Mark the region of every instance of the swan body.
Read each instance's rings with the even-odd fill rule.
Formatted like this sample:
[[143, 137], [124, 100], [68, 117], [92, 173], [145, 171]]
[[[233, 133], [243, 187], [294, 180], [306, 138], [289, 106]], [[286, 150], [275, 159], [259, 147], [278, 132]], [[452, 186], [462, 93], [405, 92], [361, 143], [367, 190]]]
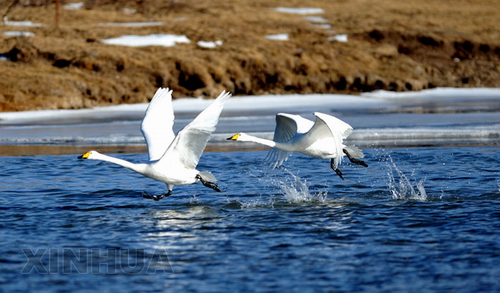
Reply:
[[196, 167], [211, 134], [214, 131], [225, 102], [231, 97], [230, 93], [223, 92], [204, 110], [190, 123], [175, 135], [172, 129], [174, 118], [172, 103], [172, 91], [167, 88], [160, 88], [156, 92], [147, 109], [141, 125], [141, 131], [146, 141], [149, 158], [149, 163], [135, 163], [102, 154], [94, 150], [87, 152], [78, 158], [83, 159], [88, 159], [106, 161], [127, 168], [144, 176], [167, 184], [169, 193], [157, 196], [149, 195], [142, 195], [146, 198], [157, 200], [170, 195], [174, 186], [192, 184], [198, 182], [217, 191], [220, 191], [215, 183], [216, 179], [209, 171], [198, 171]]
[[343, 140], [347, 138], [352, 132], [353, 128], [348, 124], [337, 118], [323, 113], [315, 112], [316, 120], [314, 122], [298, 115], [280, 113], [276, 115], [276, 125], [273, 140], [260, 138], [243, 133], [238, 133], [227, 139], [230, 140], [252, 142], [271, 147], [270, 151], [266, 157], [266, 161], [270, 162], [272, 168], [278, 167], [290, 156], [292, 152], [298, 152], [312, 157], [324, 159], [331, 159], [331, 168], [343, 179], [342, 172], [337, 168], [341, 163], [343, 156], [347, 156], [351, 162], [367, 167], [367, 164], [357, 158], [365, 157], [361, 150], [353, 146], [347, 146], [343, 144]]

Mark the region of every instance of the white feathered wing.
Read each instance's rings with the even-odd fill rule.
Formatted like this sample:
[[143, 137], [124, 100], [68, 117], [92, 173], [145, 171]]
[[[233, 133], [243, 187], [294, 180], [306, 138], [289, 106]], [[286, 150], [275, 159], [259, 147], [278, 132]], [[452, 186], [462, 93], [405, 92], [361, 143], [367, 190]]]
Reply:
[[159, 88], [154, 95], [147, 109], [141, 125], [141, 131], [146, 141], [150, 161], [156, 161], [161, 158], [175, 137], [173, 130], [174, 118], [175, 118], [172, 103], [172, 91], [167, 88]]
[[223, 91], [215, 101], [204, 110], [190, 123], [179, 132], [159, 161], [158, 164], [168, 164], [172, 162], [178, 162], [185, 166], [188, 169], [195, 169], [204, 150], [212, 132], [215, 130], [221, 112], [224, 104], [231, 96], [231, 94]]

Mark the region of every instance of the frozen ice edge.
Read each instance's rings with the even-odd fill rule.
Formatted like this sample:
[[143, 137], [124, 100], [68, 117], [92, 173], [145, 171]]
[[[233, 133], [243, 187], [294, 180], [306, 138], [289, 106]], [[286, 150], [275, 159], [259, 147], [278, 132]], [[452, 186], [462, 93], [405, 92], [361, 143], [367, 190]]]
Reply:
[[[335, 115], [345, 116], [355, 129], [352, 135], [348, 138], [347, 143], [362, 146], [420, 146], [425, 145], [500, 144], [500, 112], [462, 114], [407, 114], [384, 114], [387, 108], [404, 106], [419, 100], [439, 101], [453, 105], [456, 100], [474, 101], [478, 96], [495, 104], [500, 101], [500, 89], [451, 89], [443, 88], [409, 93], [397, 93], [381, 91], [358, 96], [333, 94], [283, 95], [267, 95], [248, 97], [234, 97], [227, 102], [218, 126], [210, 141], [211, 145], [239, 148], [263, 148], [257, 145], [247, 144], [228, 144], [225, 138], [239, 131], [245, 131], [252, 134], [271, 139], [274, 126], [274, 115], [279, 112], [301, 113], [308, 114], [311, 119], [313, 111], [334, 111]], [[0, 144], [101, 145], [144, 145], [139, 129], [139, 125], [148, 104], [126, 104], [124, 105], [75, 110], [54, 110], [0, 113]], [[191, 98], [173, 100], [177, 131], [211, 103], [213, 99]]]
[[[223, 113], [256, 111], [277, 112], [285, 112], [290, 109], [310, 109], [314, 111], [320, 111], [325, 107], [341, 110], [348, 108], [387, 108], [397, 105], [393, 102], [403, 102], [407, 99], [431, 99], [435, 101], [443, 100], [464, 99], [473, 101], [479, 97], [490, 100], [497, 100], [500, 104], [500, 88], [473, 88], [469, 89], [459, 88], [436, 88], [415, 92], [404, 92], [376, 91], [359, 95], [327, 94], [301, 94], [279, 95], [239, 96], [232, 97], [226, 104]], [[142, 117], [148, 105], [146, 102], [139, 104], [125, 104], [113, 106], [97, 107], [90, 109], [60, 110], [46, 110], [15, 112], [0, 112], [0, 125], [4, 124], [35, 123], [44, 121], [79, 117], [84, 118], [89, 118], [103, 116], [113, 117], [124, 116], [135, 116]], [[200, 112], [214, 100], [201, 98], [182, 98], [172, 101], [175, 114], [190, 113]]]

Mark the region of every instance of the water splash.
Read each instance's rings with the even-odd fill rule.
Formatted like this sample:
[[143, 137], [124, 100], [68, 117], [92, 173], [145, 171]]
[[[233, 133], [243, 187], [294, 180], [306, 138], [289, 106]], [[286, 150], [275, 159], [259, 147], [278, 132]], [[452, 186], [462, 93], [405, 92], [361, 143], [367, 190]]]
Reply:
[[240, 202], [241, 209], [256, 208], [274, 208], [274, 200], [271, 198], [267, 200], [263, 200], [260, 198], [257, 199], [245, 202]]
[[323, 191], [316, 193], [311, 193], [309, 189], [309, 185], [307, 180], [303, 179], [284, 168], [281, 168], [289, 175], [283, 179], [273, 179], [271, 183], [280, 188], [286, 200], [290, 203], [318, 202], [325, 202], [327, 194], [327, 191]]
[[400, 200], [412, 200], [427, 201], [427, 195], [426, 191], [424, 187], [425, 178], [421, 180], [416, 183], [415, 187], [413, 186], [414, 182], [407, 177], [396, 165], [393, 161], [389, 155], [389, 163], [388, 161], [389, 168], [388, 175], [387, 173], [389, 179], [388, 186], [392, 194], [393, 199]]

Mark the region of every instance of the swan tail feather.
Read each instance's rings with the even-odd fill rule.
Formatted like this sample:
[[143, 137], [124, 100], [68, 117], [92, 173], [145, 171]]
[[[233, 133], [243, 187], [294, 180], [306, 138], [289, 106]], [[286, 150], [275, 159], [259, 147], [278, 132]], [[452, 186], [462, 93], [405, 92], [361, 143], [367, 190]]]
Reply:
[[346, 146], [344, 149], [348, 151], [351, 156], [351, 157], [356, 158], [364, 158], [364, 154], [363, 154], [362, 150], [354, 146]]
[[202, 171], [198, 174], [203, 178], [203, 180], [211, 182], [216, 182], [217, 180], [216, 178], [211, 172], [207, 171]]

